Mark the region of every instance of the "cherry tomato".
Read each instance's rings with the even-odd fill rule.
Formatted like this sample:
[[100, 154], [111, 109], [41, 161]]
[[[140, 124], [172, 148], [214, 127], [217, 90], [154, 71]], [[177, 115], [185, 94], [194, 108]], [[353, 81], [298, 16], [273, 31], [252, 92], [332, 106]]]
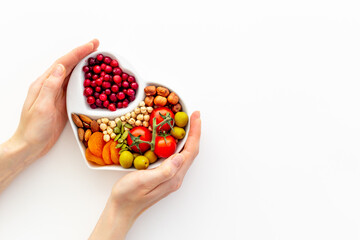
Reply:
[[[167, 113], [170, 113], [171, 118], [175, 119], [174, 118], [174, 114], [169, 108], [165, 107], [160, 107], [155, 109], [154, 109], [152, 113], [151, 112], [150, 121], [152, 127], [153, 125], [153, 119], [156, 118], [156, 124], [158, 124], [163, 121], [163, 119], [160, 115], [160, 113], [164, 116], [166, 116]], [[164, 125], [160, 127], [160, 125], [157, 129], [158, 132], [167, 131], [168, 131], [171, 129], [169, 124], [168, 123]], [[170, 122], [172, 123], [170, 124], [174, 124], [174, 120]]]
[[166, 158], [174, 154], [176, 150], [176, 142], [175, 138], [170, 135], [166, 137], [166, 142], [164, 138], [165, 137], [159, 136], [157, 136], [155, 140], [155, 151], [154, 149], [155, 154], [159, 157]]
[[[132, 129], [130, 131], [131, 134], [136, 137], [140, 136], [140, 140], [147, 141], [150, 143], [152, 139], [152, 135], [148, 128], [147, 128], [140, 126], [136, 127], [135, 127]], [[143, 153], [149, 149], [150, 149], [151, 145], [146, 143], [140, 143], [139, 146], [140, 149], [142, 153]], [[131, 138], [130, 133], [127, 138], [127, 143], [129, 147], [133, 142], [133, 141]], [[136, 145], [135, 145], [131, 147], [132, 150], [139, 153], [140, 152]]]

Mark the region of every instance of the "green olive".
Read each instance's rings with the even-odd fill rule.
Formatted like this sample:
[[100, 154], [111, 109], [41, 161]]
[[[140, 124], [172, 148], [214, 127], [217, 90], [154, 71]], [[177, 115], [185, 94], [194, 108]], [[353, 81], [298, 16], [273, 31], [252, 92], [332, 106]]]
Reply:
[[133, 158], [133, 154], [129, 151], [123, 151], [120, 156], [119, 161], [121, 166], [125, 168], [130, 168], [132, 166], [134, 157]]
[[155, 153], [153, 151], [149, 150], [143, 155], [147, 158], [148, 158], [148, 159], [150, 163], [151, 164], [157, 161], [157, 157]]
[[149, 165], [149, 159], [144, 156], [137, 156], [134, 160], [134, 167], [139, 170], [143, 169], [147, 169]]
[[186, 133], [184, 129], [179, 127], [174, 127], [172, 131], [171, 129], [171, 134], [174, 138], [178, 139], [182, 139], [184, 138]]
[[185, 127], [187, 125], [188, 121], [188, 115], [184, 112], [179, 112], [177, 113], [176, 113], [174, 118], [175, 122], [175, 124], [179, 127]]

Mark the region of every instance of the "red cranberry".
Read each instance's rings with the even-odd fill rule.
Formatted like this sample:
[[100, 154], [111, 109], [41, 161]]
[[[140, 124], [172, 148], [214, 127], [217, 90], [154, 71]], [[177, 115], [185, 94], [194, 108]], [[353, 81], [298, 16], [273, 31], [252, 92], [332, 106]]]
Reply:
[[105, 89], [104, 93], [107, 95], [110, 95], [111, 94], [111, 90], [109, 89]]
[[135, 95], [131, 96], [128, 97], [128, 98], [130, 102], [134, 101], [135, 99]]
[[95, 98], [93, 96], [89, 96], [87, 99], [87, 101], [90, 105], [91, 104], [95, 103]]
[[117, 67], [113, 69], [113, 74], [116, 75], [120, 75], [122, 72], [121, 68]]
[[92, 78], [92, 74], [89, 72], [88, 71], [85, 75], [85, 78], [88, 79]]
[[93, 71], [98, 74], [99, 73], [101, 72], [101, 69], [99, 65], [97, 65], [93, 67]]
[[102, 54], [98, 54], [96, 57], [96, 58], [100, 63], [104, 58], [104, 56]]
[[107, 73], [111, 73], [112, 71], [112, 67], [110, 66], [106, 66], [105, 69], [106, 74]]
[[129, 76], [128, 74], [124, 73], [123, 72], [121, 76], [123, 80], [127, 80]]
[[93, 109], [96, 109], [97, 108], [96, 104], [92, 104], [89, 106]]
[[82, 70], [83, 70], [83, 72], [87, 73], [88, 71], [89, 73], [90, 69], [88, 66], [84, 66]]
[[103, 60], [105, 64], [110, 64], [112, 59], [109, 57], [104, 57], [104, 60]]
[[127, 89], [123, 89], [122, 91], [126, 96], [127, 94]]
[[113, 81], [118, 84], [121, 83], [122, 79], [121, 79], [120, 75], [117, 75], [113, 76]]
[[132, 89], [128, 89], [127, 94], [129, 96], [135, 96], [135, 91]]
[[93, 76], [92, 74], [92, 79], [95, 80], [99, 78], [99, 76], [95, 74]]
[[117, 104], [117, 108], [123, 108], [123, 106], [122, 102], [118, 102]]
[[91, 82], [89, 79], [85, 79], [84, 82], [84, 87], [86, 87], [90, 86]]
[[118, 94], [116, 95], [119, 100], [123, 100], [125, 98], [125, 94], [122, 92], [118, 92], [120, 93], [116, 93]]
[[97, 85], [95, 80], [91, 81], [91, 85], [90, 83], [91, 87], [94, 87], [94, 89]]
[[101, 86], [102, 84], [102, 83], [101, 79], [96, 79], [95, 81], [97, 86]]
[[109, 98], [112, 102], [116, 102], [117, 100], [116, 94], [115, 93], [111, 93], [113, 94], [110, 94]]
[[94, 95], [95, 98], [98, 99], [100, 94], [99, 92], [95, 92]]
[[96, 92], [101, 92], [101, 87], [99, 86], [98, 85], [95, 89]]
[[88, 59], [88, 64], [91, 66], [95, 65], [96, 61], [95, 62], [95, 58], [92, 58], [92, 57]]
[[111, 83], [109, 82], [104, 82], [106, 81], [102, 82], [102, 87], [105, 89], [109, 89], [111, 87]]
[[106, 74], [103, 70], [100, 74], [101, 77], [104, 77]]
[[111, 111], [116, 111], [116, 107], [114, 103], [110, 103], [112, 104], [109, 104], [108, 109]]
[[102, 102], [103, 101], [107, 100], [107, 95], [105, 94], [100, 94], [99, 98]]
[[95, 104], [99, 107], [102, 107], [102, 103], [103, 104], [101, 100], [100, 99], [96, 99], [96, 100]]
[[113, 59], [110, 64], [110, 66], [115, 67], [119, 66], [118, 65], [118, 61], [114, 59]]
[[109, 81], [110, 79], [110, 75], [106, 74], [104, 76], [104, 81]]
[[133, 76], [129, 76], [128, 78], [128, 82], [131, 83], [136, 82], [135, 77]]
[[128, 102], [129, 104], [128, 100], [124, 100], [122, 103], [122, 104], [124, 108], [128, 107]]
[[129, 86], [129, 82], [127, 81], [122, 81], [122, 87], [124, 88], [128, 88]]
[[87, 96], [89, 96], [93, 94], [93, 89], [89, 87], [86, 87], [84, 91], [84, 95]]
[[110, 103], [107, 99], [106, 101], [104, 101], [103, 105], [106, 109], [109, 105]]
[[118, 85], [114, 85], [111, 87], [111, 91], [115, 93], [119, 91], [119, 86]]
[[132, 82], [134, 83], [131, 83], [131, 87], [132, 89], [137, 90], [138, 88], [138, 84], [136, 82]]

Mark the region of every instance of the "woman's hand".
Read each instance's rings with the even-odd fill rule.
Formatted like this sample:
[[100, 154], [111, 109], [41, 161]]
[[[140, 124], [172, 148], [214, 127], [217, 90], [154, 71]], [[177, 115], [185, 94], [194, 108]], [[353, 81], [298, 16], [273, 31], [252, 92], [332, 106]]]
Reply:
[[174, 155], [167, 159], [158, 167], [154, 169], [136, 171], [129, 174], [120, 179], [114, 186], [111, 195], [100, 219], [90, 239], [124, 239], [126, 234], [136, 219], [141, 213], [154, 204], [171, 193], [177, 190], [181, 185], [185, 175], [199, 151], [199, 144], [201, 132], [200, 112], [194, 112], [191, 117], [189, 135], [184, 150], [180, 153]]
[[33, 157], [35, 159], [47, 153], [57, 140], [62, 132], [67, 121], [66, 106], [66, 99], [65, 95], [68, 81], [73, 68], [77, 65], [79, 61], [97, 49], [99, 45], [99, 41], [95, 39], [73, 50], [59, 59], [42, 75], [34, 82], [30, 86], [22, 111], [21, 118], [18, 128], [12, 139], [14, 144], [18, 144], [18, 142], [24, 143], [32, 149]]

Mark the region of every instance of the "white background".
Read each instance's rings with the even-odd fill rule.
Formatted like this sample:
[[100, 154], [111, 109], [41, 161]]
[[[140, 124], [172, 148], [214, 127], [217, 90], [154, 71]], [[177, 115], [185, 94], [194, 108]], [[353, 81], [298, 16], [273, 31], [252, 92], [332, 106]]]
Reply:
[[[202, 130], [201, 152], [188, 173], [180, 190], [160, 202], [140, 216], [128, 235], [128, 239], [282, 239], [360, 239], [360, 233], [360, 82], [360, 27], [359, 6], [350, 1], [196, 1], [145, 1], [141, 3], [126, 3], [122, 1], [39, 1], [1, 1], [0, 12], [0, 86], [1, 126], [0, 143], [9, 138], [16, 128], [28, 86], [57, 58], [76, 46], [97, 37], [101, 42], [99, 50], [116, 50], [132, 64], [145, 80], [166, 82], [172, 88], [185, 93], [182, 97], [192, 108], [201, 110]], [[104, 206], [113, 185], [123, 174], [119, 172], [92, 171], [86, 167], [68, 124], [53, 150], [22, 173], [0, 196], [0, 239], [86, 239], [90, 234]]]

